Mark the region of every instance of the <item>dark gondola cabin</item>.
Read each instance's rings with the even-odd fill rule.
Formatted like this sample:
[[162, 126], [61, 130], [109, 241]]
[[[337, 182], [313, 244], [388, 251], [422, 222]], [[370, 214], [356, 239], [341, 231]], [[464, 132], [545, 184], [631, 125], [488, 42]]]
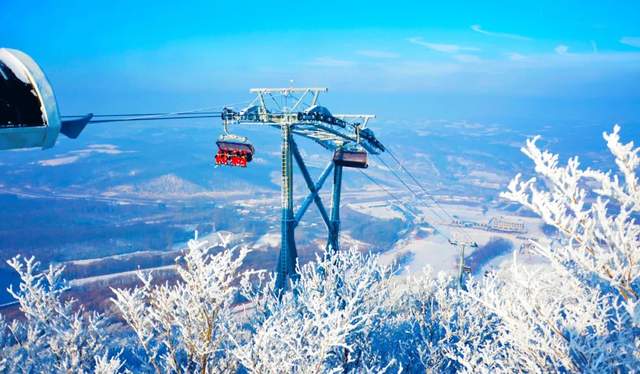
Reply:
[[359, 168], [368, 168], [367, 157], [367, 152], [361, 149], [353, 150], [346, 149], [342, 148], [338, 148], [334, 154], [333, 160], [335, 164], [346, 167]]

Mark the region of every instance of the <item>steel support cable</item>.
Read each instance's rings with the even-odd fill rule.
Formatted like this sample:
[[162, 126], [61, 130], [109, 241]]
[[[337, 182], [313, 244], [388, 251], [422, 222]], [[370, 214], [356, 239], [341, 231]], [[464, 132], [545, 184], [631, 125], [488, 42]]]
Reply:
[[[389, 170], [391, 171], [391, 172], [414, 196], [420, 199], [420, 195], [413, 190], [399, 175], [395, 170], [388, 165], [380, 155], [377, 155], [378, 160]], [[439, 219], [445, 222], [446, 222], [446, 218], [445, 220], [439, 213], [434, 210], [428, 207], [426, 209], [430, 209], [435, 216]]]
[[[388, 165], [380, 155], [377, 155], [378, 158], [385, 167], [390, 170], [395, 177], [418, 199], [422, 200], [422, 197], [412, 189], [409, 186], [395, 171], [395, 170]], [[425, 205], [425, 208], [429, 211], [436, 217], [446, 225], [447, 219], [444, 217], [434, 209], [430, 207]], [[470, 239], [466, 233], [458, 229], [457, 227], [453, 226], [450, 232], [455, 233], [461, 236], [466, 236], [470, 241]], [[445, 235], [444, 236], [449, 240], [451, 241], [451, 239]], [[443, 232], [443, 230], [439, 229], [440, 232]], [[431, 223], [434, 227], [436, 226], [432, 223]], [[448, 216], [448, 214], [444, 213]]]
[[397, 196], [391, 192], [386, 188], [379, 182], [377, 181], [362, 170], [358, 168], [358, 171], [374, 184], [375, 184], [382, 190], [390, 196], [395, 200], [399, 202], [403, 201]]
[[[394, 175], [412, 194], [418, 198], [421, 197], [413, 191], [395, 172], [393, 169], [389, 168], [385, 161], [378, 155], [379, 160], [391, 171]], [[435, 220], [430, 222], [430, 225], [434, 227], [441, 235], [449, 241], [452, 242], [451, 235], [445, 234], [450, 230], [444, 230], [439, 227], [434, 222]], [[428, 212], [429, 212], [438, 219], [446, 222], [436, 211], [427, 206], [425, 206]], [[374, 183], [379, 184], [374, 181]]]
[[376, 155], [379, 161], [400, 181], [413, 195], [418, 196], [416, 192], [397, 174], [395, 170], [388, 165], [380, 155]]
[[[151, 117], [173, 115], [219, 115], [222, 113], [218, 111], [198, 111], [196, 112], [189, 112], [167, 113], [163, 113], [159, 112], [155, 113], [131, 113], [109, 114], [92, 114], [92, 118], [99, 118], [122, 117]], [[60, 118], [79, 118], [87, 115], [65, 115]]]
[[214, 118], [219, 118], [221, 115], [206, 115], [196, 116], [193, 115], [189, 116], [174, 116], [152, 117], [143, 117], [145, 116], [138, 117], [114, 118], [90, 120], [89, 123], [106, 123], [119, 122], [142, 121], [155, 121], [164, 120], [191, 119]]
[[[455, 221], [454, 217], [450, 214], [447, 211], [435, 198], [432, 194], [430, 194], [427, 190], [417, 179], [400, 161], [395, 155], [393, 151], [387, 146], [387, 152], [392, 158], [401, 168], [420, 188], [433, 202], [451, 221]], [[458, 230], [469, 242], [473, 241], [469, 235], [463, 230]]]
[[453, 218], [438, 202], [426, 189], [408, 169], [402, 164], [389, 147], [387, 147], [387, 151], [392, 158], [401, 168], [416, 184], [436, 205], [443, 213], [453, 220]]
[[[185, 111], [167, 112], [145, 113], [129, 113], [107, 114], [92, 114], [92, 118], [121, 117], [169, 117], [189, 115], [215, 115], [219, 116], [222, 112], [217, 109], [228, 107], [230, 107], [241, 104], [247, 104], [251, 102], [251, 100], [245, 100], [245, 101], [222, 105], [195, 109]], [[60, 118], [80, 118], [86, 116], [86, 114], [81, 115], [64, 115]]]
[[[392, 193], [380, 183], [363, 171], [359, 170], [364, 176], [379, 187], [391, 197], [396, 200], [401, 204], [402, 200], [394, 194]], [[443, 230], [436, 225], [432, 223], [430, 223], [438, 232], [441, 235], [446, 239], [451, 242], [452, 240], [450, 236], [446, 234], [445, 230]]]

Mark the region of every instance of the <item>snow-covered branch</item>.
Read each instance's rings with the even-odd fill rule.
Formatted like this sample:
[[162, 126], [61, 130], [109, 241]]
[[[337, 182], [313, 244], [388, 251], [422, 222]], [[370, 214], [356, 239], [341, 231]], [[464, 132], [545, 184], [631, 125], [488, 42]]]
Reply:
[[73, 300], [65, 300], [63, 294], [67, 287], [61, 279], [63, 268], [50, 266], [48, 270], [38, 274], [39, 263], [32, 258], [26, 259], [16, 257], [7, 262], [18, 274], [21, 281], [17, 291], [10, 287], [9, 291], [18, 303], [25, 319], [17, 319], [8, 325], [0, 317], [0, 369], [13, 372], [66, 372], [81, 373], [99, 370], [103, 373], [116, 373], [123, 364], [117, 354], [110, 354], [105, 328], [107, 322], [102, 314], [88, 312], [81, 306], [77, 306]]
[[128, 290], [124, 289], [112, 289], [116, 296], [113, 300], [125, 320], [134, 331], [150, 365], [157, 372], [197, 372], [208, 373], [216, 371], [232, 371], [237, 365], [233, 356], [229, 355], [230, 347], [229, 337], [236, 333], [237, 322], [233, 315], [232, 304], [237, 295], [237, 286], [240, 276], [238, 270], [249, 251], [245, 246], [238, 250], [226, 249], [214, 255], [209, 252], [214, 248], [206, 241], [191, 240], [183, 257], [179, 260], [177, 270], [180, 281], [173, 285], [168, 284], [153, 286], [151, 274], [139, 272], [142, 287]]

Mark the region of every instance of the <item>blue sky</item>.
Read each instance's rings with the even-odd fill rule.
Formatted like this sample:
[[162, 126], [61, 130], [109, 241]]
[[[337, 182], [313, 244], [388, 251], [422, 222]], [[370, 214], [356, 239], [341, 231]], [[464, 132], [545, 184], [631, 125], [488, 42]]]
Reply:
[[428, 116], [454, 119], [475, 117], [500, 118], [552, 118], [630, 122], [640, 122], [640, 2], [554, 1], [426, 2], [325, 1], [321, 2], [207, 1], [0, 1], [0, 45], [24, 50], [37, 60], [52, 80], [63, 112], [137, 109], [180, 109], [232, 102], [247, 97], [246, 89], [257, 86], [308, 85], [330, 86], [335, 105], [362, 108], [397, 118]]

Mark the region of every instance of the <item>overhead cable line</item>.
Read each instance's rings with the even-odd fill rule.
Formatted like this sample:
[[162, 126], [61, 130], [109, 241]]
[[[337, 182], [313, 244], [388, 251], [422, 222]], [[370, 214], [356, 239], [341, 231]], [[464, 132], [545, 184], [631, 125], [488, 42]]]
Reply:
[[[389, 147], [387, 147], [387, 152], [392, 158], [401, 168], [421, 189], [433, 202], [449, 219], [451, 222], [455, 221], [454, 217], [446, 210], [424, 186], [400, 161]], [[469, 235], [463, 230], [459, 230], [468, 241], [472, 241]]]
[[[400, 203], [403, 201], [394, 194], [393, 194], [380, 183], [364, 172], [360, 170], [361, 173], [371, 181], [381, 188], [384, 191]], [[449, 230], [444, 230], [439, 227], [435, 224], [435, 220], [430, 222], [431, 226], [437, 230], [440, 235], [441, 235], [450, 242], [452, 242], [451, 236], [446, 233]], [[393, 169], [390, 169], [397, 179], [401, 181], [404, 186], [418, 198], [420, 197], [412, 191], [408, 186], [397, 174], [393, 173]], [[429, 212], [436, 216], [440, 221], [443, 218], [433, 210], [425, 206]], [[387, 164], [381, 158], [380, 160], [383, 164]]]
[[418, 196], [416, 192], [397, 174], [395, 170], [388, 165], [380, 155], [376, 155], [378, 160], [395, 176], [397, 180], [401, 182], [413, 195]]
[[375, 184], [382, 190], [390, 196], [395, 200], [399, 202], [403, 201], [397, 196], [390, 191], [379, 182], [360, 169], [358, 169], [362, 175], [363, 175], [369, 180], [373, 183]]
[[[368, 179], [379, 187], [385, 192], [393, 199], [397, 200], [400, 204], [403, 200], [396, 195], [392, 193], [379, 182], [377, 181], [366, 173], [364, 171], [360, 170], [361, 173]], [[430, 221], [430, 225], [437, 230], [438, 233], [450, 242], [452, 242], [451, 236], [447, 234], [445, 230], [443, 230], [434, 223]]]
[[[395, 176], [397, 180], [401, 182], [405, 187], [411, 193], [416, 197], [420, 199], [420, 195], [411, 188], [400, 176], [395, 170], [388, 165], [380, 155], [377, 155], [378, 160]], [[441, 221], [446, 222], [446, 219], [445, 219], [437, 212], [429, 207], [425, 207], [428, 209], [431, 209], [432, 213], [434, 213], [438, 219], [443, 220]]]
[[104, 123], [119, 122], [142, 121], [150, 121], [165, 120], [188, 119], [215, 118], [219, 118], [221, 116], [219, 115], [201, 115], [179, 116], [145, 116], [135, 117], [119, 118], [97, 119], [91, 119], [88, 123]]
[[[157, 116], [180, 115], [214, 115], [220, 115], [221, 112], [217, 111], [201, 111], [193, 112], [189, 112], [167, 113], [132, 113], [110, 114], [92, 114], [93, 118], [98, 118], [121, 117], [142, 117]], [[65, 115], [61, 118], [74, 118], [83, 117], [86, 115]]]
[[[417, 198], [422, 200], [422, 197], [410, 187], [408, 183], [405, 182], [395, 170], [388, 165], [380, 155], [377, 155], [378, 159], [396, 178], [399, 181], [405, 186], [405, 188]], [[425, 208], [433, 214], [437, 219], [441, 221], [445, 224], [448, 220], [444, 217], [437, 211], [431, 207], [425, 205]], [[450, 231], [459, 235], [464, 236], [469, 240], [470, 240], [469, 236], [463, 231], [457, 227], [453, 226]], [[424, 187], [417, 180], [413, 175], [410, 175], [412, 178], [427, 195], [429, 194]], [[408, 170], [401, 165], [395, 156], [394, 159], [405, 171], [405, 173], [409, 174]], [[450, 217], [449, 219], [453, 220], [449, 214], [436, 202], [436, 203], [444, 212], [446, 216]], [[444, 235], [450, 242], [453, 242], [451, 238]], [[430, 196], [433, 201], [436, 199]], [[439, 229], [440, 232], [443, 233], [443, 230]], [[431, 223], [434, 228], [435, 224]], [[387, 146], [387, 151], [389, 150]]]
[[[221, 105], [212, 107], [207, 107], [183, 111], [170, 112], [138, 113], [96, 114], [91, 114], [92, 118], [130, 117], [140, 117], [140, 119], [162, 119], [169, 117], [168, 119], [176, 119], [173, 117], [192, 116], [203, 116], [210, 115], [214, 117], [219, 117], [222, 112], [218, 109], [223, 108], [232, 107], [236, 105], [247, 104], [251, 101], [246, 100], [246, 101]], [[68, 115], [60, 116], [63, 118], [79, 118], [87, 116], [86, 114], [82, 115]], [[93, 120], [90, 122], [98, 122]], [[208, 118], [207, 116], [202, 118]]]

